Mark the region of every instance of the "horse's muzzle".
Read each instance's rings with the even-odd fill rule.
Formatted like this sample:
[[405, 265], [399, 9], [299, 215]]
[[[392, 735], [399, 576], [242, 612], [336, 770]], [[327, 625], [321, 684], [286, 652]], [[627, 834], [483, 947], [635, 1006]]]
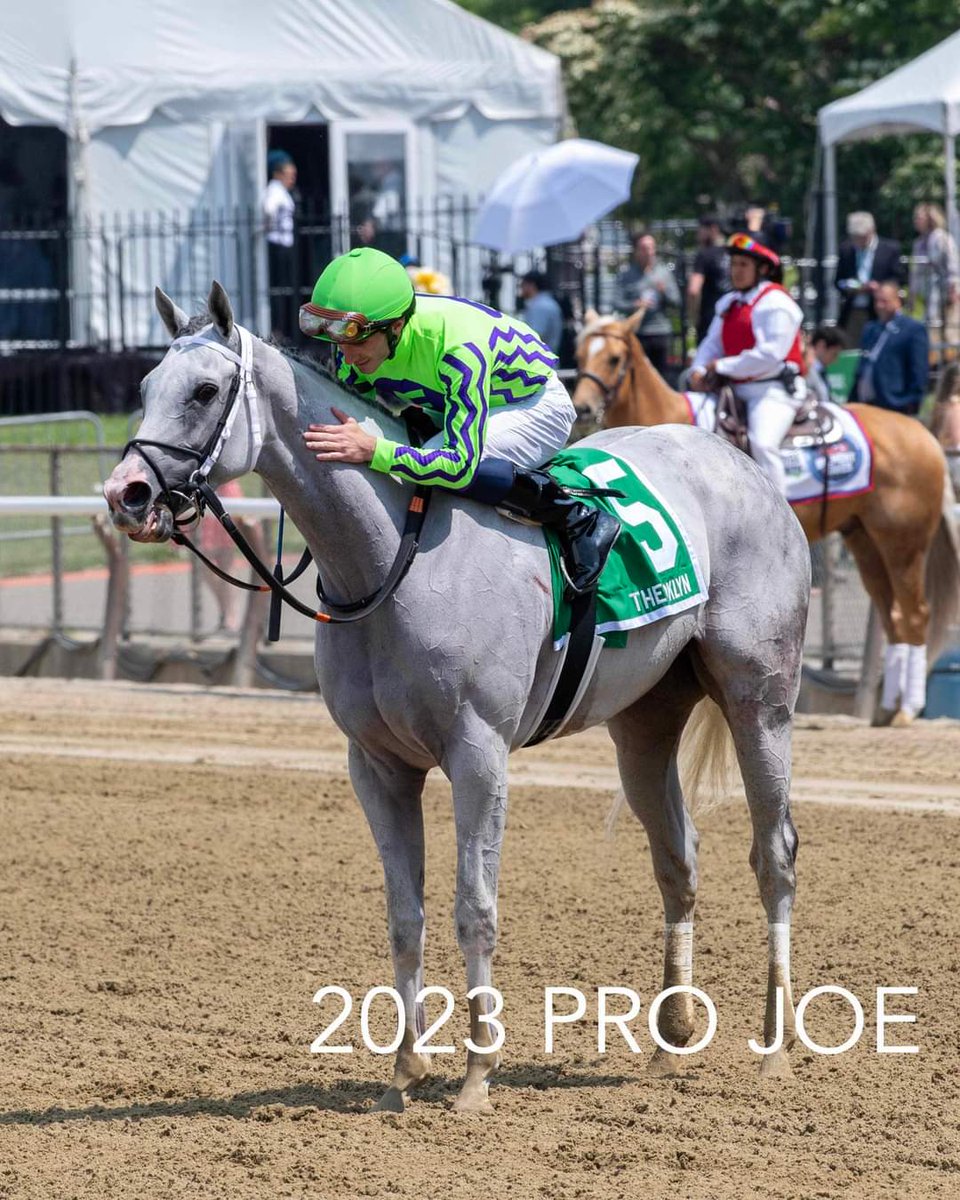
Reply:
[[129, 454], [113, 470], [104, 485], [104, 494], [115, 527], [136, 541], [155, 542], [168, 540], [174, 529], [173, 514], [168, 506], [158, 502], [154, 486], [148, 478], [145, 466], [139, 456]]

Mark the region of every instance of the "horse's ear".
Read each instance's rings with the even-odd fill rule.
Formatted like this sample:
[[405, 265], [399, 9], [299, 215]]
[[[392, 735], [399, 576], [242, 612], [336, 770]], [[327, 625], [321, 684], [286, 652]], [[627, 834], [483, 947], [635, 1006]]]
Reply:
[[186, 313], [176, 305], [158, 285], [155, 289], [155, 301], [157, 310], [165, 327], [172, 338], [178, 338], [188, 326], [189, 319]]
[[600, 320], [600, 315], [597, 310], [591, 307], [585, 311], [583, 318], [583, 326], [589, 326]]
[[214, 280], [211, 287], [207, 302], [207, 306], [217, 330], [225, 339], [229, 339], [234, 325], [234, 319], [231, 305], [225, 289], [218, 281]]
[[625, 328], [631, 333], [635, 333], [641, 324], [647, 312], [647, 308], [641, 307], [625, 321]]

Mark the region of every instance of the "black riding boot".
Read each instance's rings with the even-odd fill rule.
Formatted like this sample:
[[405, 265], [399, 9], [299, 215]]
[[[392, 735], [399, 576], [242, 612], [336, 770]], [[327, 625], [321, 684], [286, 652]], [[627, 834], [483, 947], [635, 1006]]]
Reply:
[[531, 519], [555, 531], [559, 539], [568, 594], [581, 595], [595, 586], [608, 555], [620, 532], [620, 523], [610, 514], [587, 505], [581, 500], [570, 495], [545, 471], [515, 467], [513, 483], [506, 495], [497, 502], [498, 506], [516, 515]]

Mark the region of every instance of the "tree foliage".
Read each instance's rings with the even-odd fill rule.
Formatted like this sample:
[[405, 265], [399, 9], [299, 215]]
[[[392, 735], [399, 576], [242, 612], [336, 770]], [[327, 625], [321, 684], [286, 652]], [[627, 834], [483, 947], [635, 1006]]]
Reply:
[[[913, 58], [957, 30], [956, 0], [843, 0], [659, 0], [597, 0], [591, 7], [553, 12], [524, 29], [524, 36], [561, 56], [570, 113], [579, 134], [638, 151], [641, 157], [634, 208], [648, 218], [693, 214], [707, 207], [734, 208], [751, 199], [778, 203], [783, 211], [801, 219], [814, 165], [817, 111], [823, 104], [862, 87]], [[929, 196], [938, 148], [931, 137], [866, 142], [840, 150], [839, 161], [842, 205], [875, 210], [885, 230], [907, 232], [910, 208], [921, 187]], [[509, 6], [493, 0], [475, 0], [469, 7], [490, 17]], [[521, 2], [510, 7], [510, 14], [548, 6]]]

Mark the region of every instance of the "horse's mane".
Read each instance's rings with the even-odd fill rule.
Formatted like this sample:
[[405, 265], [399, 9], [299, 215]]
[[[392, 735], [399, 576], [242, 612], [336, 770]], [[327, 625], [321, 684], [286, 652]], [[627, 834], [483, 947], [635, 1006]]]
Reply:
[[[281, 356], [306, 368], [323, 380], [358, 400], [367, 407], [397, 420], [397, 415], [376, 396], [372, 398], [346, 382], [338, 378], [332, 364], [332, 358], [323, 361], [307, 351], [283, 344], [271, 336], [258, 339], [278, 352]], [[214, 322], [214, 317], [208, 310], [204, 310], [190, 317], [185, 328], [181, 331], [182, 335], [191, 335], [199, 332]]]

